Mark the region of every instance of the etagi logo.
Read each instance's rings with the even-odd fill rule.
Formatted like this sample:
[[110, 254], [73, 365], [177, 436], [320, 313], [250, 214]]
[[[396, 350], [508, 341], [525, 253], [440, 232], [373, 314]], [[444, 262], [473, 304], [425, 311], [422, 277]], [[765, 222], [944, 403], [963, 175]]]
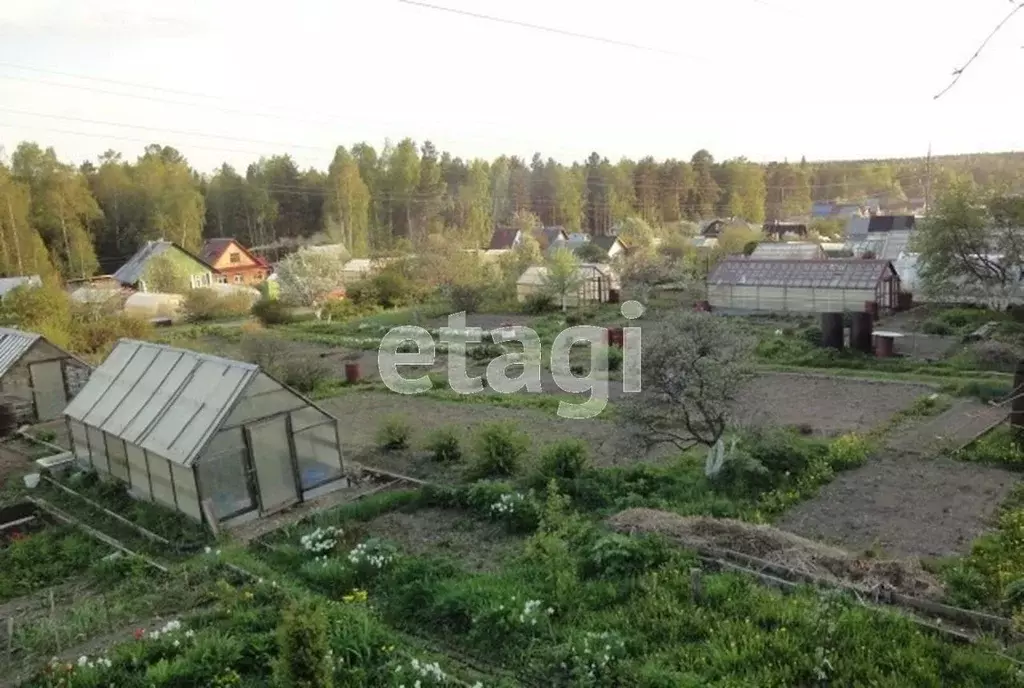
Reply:
[[[489, 332], [494, 344], [521, 343], [523, 351], [503, 353], [491, 360], [482, 376], [469, 377], [467, 365], [467, 345], [483, 342], [483, 328], [466, 326], [466, 312], [448, 315], [448, 326], [438, 330], [440, 342], [446, 345], [449, 388], [460, 394], [475, 394], [485, 391], [484, 378], [492, 391], [503, 394], [543, 392], [542, 379], [543, 348], [539, 336], [531, 328], [520, 326], [498, 328]], [[552, 382], [562, 391], [571, 394], [589, 394], [583, 403], [560, 402], [557, 413], [563, 418], [584, 419], [596, 417], [606, 408], [609, 398], [607, 328], [583, 325], [566, 328], [557, 335], [551, 346], [549, 361]], [[392, 329], [382, 338], [378, 353], [378, 366], [383, 383], [393, 392], [410, 395], [426, 392], [434, 386], [428, 375], [412, 378], [402, 377], [399, 367], [432, 366], [436, 363], [436, 344], [430, 332], [419, 326], [400, 326]], [[623, 327], [622, 393], [641, 392], [641, 327]], [[585, 375], [574, 375], [570, 361], [573, 348], [580, 345], [589, 345], [590, 369]], [[627, 301], [621, 305], [621, 313], [628, 321], [642, 317], [645, 308], [637, 301]], [[399, 351], [408, 347], [408, 341], [415, 345], [416, 351]]]

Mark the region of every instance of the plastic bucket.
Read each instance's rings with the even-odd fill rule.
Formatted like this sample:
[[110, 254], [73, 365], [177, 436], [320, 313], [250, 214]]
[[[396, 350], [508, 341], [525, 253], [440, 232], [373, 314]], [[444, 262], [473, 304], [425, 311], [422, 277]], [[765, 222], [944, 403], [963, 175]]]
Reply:
[[31, 473], [23, 476], [23, 480], [26, 487], [30, 489], [33, 489], [38, 486], [41, 477], [39, 473]]

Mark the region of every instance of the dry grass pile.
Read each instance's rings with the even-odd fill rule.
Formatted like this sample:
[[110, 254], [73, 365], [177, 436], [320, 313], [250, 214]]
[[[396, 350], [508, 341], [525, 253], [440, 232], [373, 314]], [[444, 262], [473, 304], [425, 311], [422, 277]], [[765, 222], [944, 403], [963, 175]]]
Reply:
[[608, 522], [611, 528], [621, 533], [659, 533], [685, 546], [729, 550], [806, 574], [868, 588], [879, 586], [904, 594], [929, 598], [940, 598], [943, 590], [938, 580], [922, 569], [918, 562], [911, 560], [890, 560], [858, 558], [844, 550], [810, 540], [769, 526], [752, 524], [732, 519], [718, 519], [706, 517], [685, 517], [663, 511], [638, 508], [624, 511], [611, 517]]

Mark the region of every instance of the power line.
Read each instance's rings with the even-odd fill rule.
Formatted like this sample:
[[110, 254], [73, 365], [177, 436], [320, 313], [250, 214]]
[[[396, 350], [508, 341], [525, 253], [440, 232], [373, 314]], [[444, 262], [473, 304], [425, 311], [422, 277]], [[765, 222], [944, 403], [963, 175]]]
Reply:
[[967, 68], [976, 60], [987, 45], [1011, 18], [1019, 11], [1024, 8], [1024, 0], [1015, 5], [1005, 18], [994, 28], [964, 65], [954, 70], [952, 82], [933, 97], [937, 100], [954, 87], [958, 82]]
[[397, 0], [401, 3], [437, 11], [446, 12], [477, 19], [510, 25], [581, 39], [644, 51], [657, 53], [690, 59], [697, 59], [692, 56], [672, 51], [625, 41], [592, 35], [579, 33], [562, 29], [472, 12], [455, 8], [441, 6], [415, 0]]

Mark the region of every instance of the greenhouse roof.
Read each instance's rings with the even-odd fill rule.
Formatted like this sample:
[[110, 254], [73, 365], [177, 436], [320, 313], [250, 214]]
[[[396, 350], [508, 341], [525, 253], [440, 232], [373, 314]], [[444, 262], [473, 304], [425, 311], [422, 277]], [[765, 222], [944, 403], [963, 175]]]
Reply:
[[797, 260], [824, 259], [826, 255], [819, 244], [810, 242], [786, 242], [780, 243], [762, 242], [755, 248], [750, 257], [754, 259], [783, 260], [788, 259]]
[[771, 287], [802, 287], [836, 289], [873, 289], [887, 273], [896, 274], [889, 260], [856, 259], [810, 260], [765, 260], [738, 258], [731, 258], [723, 261], [710, 273], [708, 280], [709, 285], [758, 286]]

